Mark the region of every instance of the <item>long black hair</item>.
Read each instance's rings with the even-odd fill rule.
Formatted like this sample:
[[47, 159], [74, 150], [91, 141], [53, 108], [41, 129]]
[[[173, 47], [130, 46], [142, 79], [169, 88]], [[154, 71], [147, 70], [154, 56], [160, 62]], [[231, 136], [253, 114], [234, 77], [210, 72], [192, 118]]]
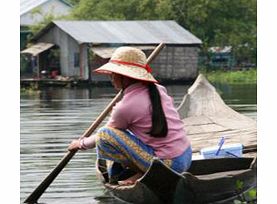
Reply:
[[161, 102], [160, 94], [155, 84], [153, 83], [149, 83], [148, 86], [149, 93], [152, 106], [152, 126], [150, 132], [149, 131], [150, 136], [155, 137], [166, 137], [168, 132], [168, 127], [166, 119]]

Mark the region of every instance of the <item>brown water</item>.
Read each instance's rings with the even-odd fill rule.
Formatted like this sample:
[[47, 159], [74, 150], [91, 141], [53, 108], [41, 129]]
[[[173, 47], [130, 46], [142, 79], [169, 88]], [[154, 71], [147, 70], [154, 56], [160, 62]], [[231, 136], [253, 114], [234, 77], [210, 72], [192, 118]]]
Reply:
[[[42, 90], [39, 94], [27, 95], [21, 95], [20, 104], [20, 152], [20, 173], [21, 179], [20, 184], [20, 198], [22, 202], [42, 181], [59, 162], [66, 152], [67, 147], [71, 140], [80, 137], [112, 99], [116, 93], [113, 88], [89, 88], [91, 89], [79, 88], [70, 89], [64, 88], [47, 88]], [[95, 150], [89, 150], [87, 151], [79, 151], [49, 187], [39, 200], [40, 203], [54, 204], [55, 203], [77, 204], [98, 203], [121, 203], [109, 198], [96, 199], [103, 194], [103, 188], [95, 173]], [[250, 117], [256, 119], [257, 111], [256, 86], [250, 85], [222, 85], [215, 85], [222, 94], [224, 101], [234, 109]], [[176, 108], [181, 101], [188, 87], [189, 86], [168, 86], [168, 92], [174, 99]]]

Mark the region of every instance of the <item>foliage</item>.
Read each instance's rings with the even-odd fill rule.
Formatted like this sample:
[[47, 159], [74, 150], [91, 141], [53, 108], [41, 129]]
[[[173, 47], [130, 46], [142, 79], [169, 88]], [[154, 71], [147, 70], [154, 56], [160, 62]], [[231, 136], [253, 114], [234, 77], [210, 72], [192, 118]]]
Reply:
[[238, 61], [247, 60], [256, 60], [256, 17], [256, 0], [238, 0], [234, 1], [230, 0], [201, 0], [197, 1], [189, 0], [174, 0], [172, 2], [174, 10], [175, 18], [181, 25], [188, 29], [203, 41], [204, 51], [207, 51], [207, 47], [216, 46], [222, 47], [225, 46], [232, 46], [234, 54], [235, 54]]
[[74, 6], [79, 4], [80, 2], [80, 0], [68, 0], [69, 3]]
[[[257, 192], [256, 188], [252, 188], [254, 189], [251, 189], [244, 193], [239, 196], [239, 198], [234, 200], [233, 203], [236, 204], [252, 204], [256, 203], [257, 199]], [[242, 181], [238, 180], [236, 182], [236, 188], [238, 192], [242, 192], [241, 191], [243, 188], [244, 183]]]
[[169, 19], [170, 17], [171, 10], [168, 4], [168, 0], [139, 0], [112, 0], [114, 1], [106, 0], [80, 0], [80, 3], [76, 6], [71, 15], [71, 19], [88, 20], [156, 20]]
[[36, 24], [29, 26], [30, 29], [33, 35], [34, 35], [40, 31], [43, 28], [51, 22], [51, 21], [60, 19], [64, 19], [67, 17], [63, 16], [59, 16], [57, 17], [53, 15], [53, 12], [51, 8], [47, 13], [44, 14], [39, 8], [34, 8], [31, 13], [33, 16], [38, 15], [42, 16], [42, 20]]
[[212, 82], [225, 83], [241, 83], [256, 84], [257, 82], [257, 70], [255, 69], [246, 70], [230, 71], [224, 71], [220, 70], [216, 71], [208, 71], [203, 69], [199, 71], [208, 78], [207, 79]]
[[29, 66], [29, 62], [27, 58], [24, 56], [20, 55], [20, 72], [21, 74], [25, 72], [27, 72], [28, 66]]
[[21, 87], [20, 90], [20, 95], [39, 95], [40, 93], [41, 92], [36, 84], [32, 84], [28, 87]]

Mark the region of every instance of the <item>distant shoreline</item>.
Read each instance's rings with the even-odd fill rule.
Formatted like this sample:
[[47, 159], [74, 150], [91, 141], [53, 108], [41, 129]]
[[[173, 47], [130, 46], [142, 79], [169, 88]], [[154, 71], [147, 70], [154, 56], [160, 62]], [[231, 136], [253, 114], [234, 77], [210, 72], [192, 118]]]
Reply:
[[242, 84], [257, 84], [257, 69], [256, 69], [252, 68], [254, 69], [244, 70], [234, 70], [230, 71], [218, 70], [213, 71], [201, 70], [200, 71], [210, 82], [223, 83]]

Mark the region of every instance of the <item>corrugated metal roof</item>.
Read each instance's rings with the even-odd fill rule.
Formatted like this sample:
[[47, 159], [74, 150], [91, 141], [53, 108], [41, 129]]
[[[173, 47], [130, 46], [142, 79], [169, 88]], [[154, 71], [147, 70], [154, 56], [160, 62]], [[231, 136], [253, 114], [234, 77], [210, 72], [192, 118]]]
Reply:
[[[22, 15], [41, 5], [49, 1], [52, 1], [50, 0], [20, 0], [20, 15]], [[65, 1], [61, 0], [60, 1], [67, 5], [71, 7], [71, 5]]]
[[67, 33], [80, 43], [112, 43], [153, 44], [158, 44], [162, 42], [169, 44], [202, 44], [202, 41], [195, 36], [191, 33], [179, 25], [174, 21], [161, 21], [156, 21], [53, 21], [54, 24]]
[[34, 55], [32, 56], [36, 56], [40, 53], [44, 51], [49, 49], [55, 45], [51, 43], [35, 43], [37, 44], [33, 45], [30, 47], [22, 51], [20, 52], [22, 53], [26, 53]]

